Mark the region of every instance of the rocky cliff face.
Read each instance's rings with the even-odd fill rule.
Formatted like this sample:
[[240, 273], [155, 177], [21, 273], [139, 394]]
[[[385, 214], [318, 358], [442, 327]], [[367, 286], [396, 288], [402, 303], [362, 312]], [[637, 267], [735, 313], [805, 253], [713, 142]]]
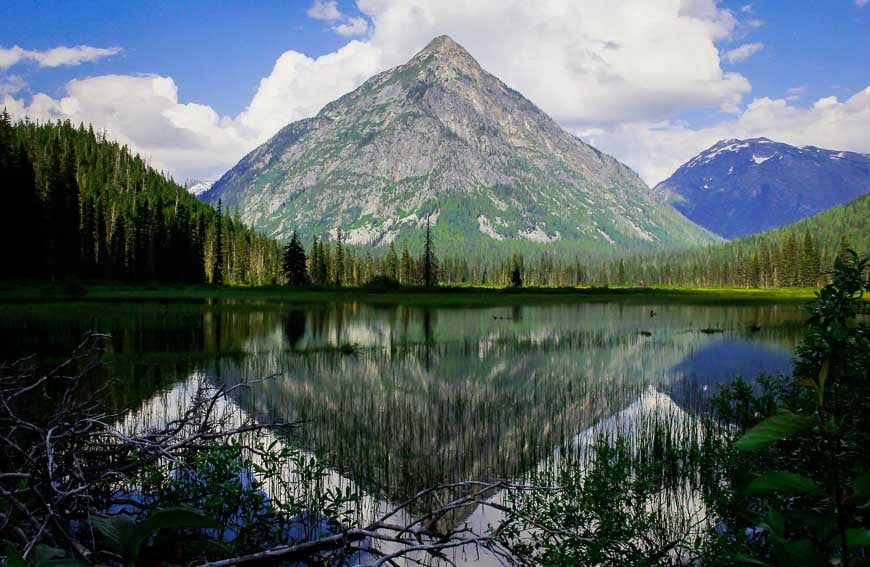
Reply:
[[204, 197], [208, 202], [240, 207], [243, 219], [276, 238], [286, 238], [294, 229], [308, 235], [333, 233], [340, 227], [351, 243], [375, 245], [419, 239], [419, 229], [429, 215], [440, 253], [542, 247], [592, 253], [694, 245], [714, 238], [656, 198], [634, 171], [565, 131], [527, 99], [481, 68], [471, 55], [446, 35], [436, 38], [406, 64], [374, 76], [358, 88], [324, 107], [317, 116], [291, 123], [224, 175]]
[[742, 140], [734, 139], [721, 141], [684, 164], [668, 179], [656, 186], [655, 191], [693, 221], [725, 238], [733, 238], [786, 225], [843, 203], [870, 191], [870, 155], [823, 149], [811, 146], [800, 148], [762, 138]]

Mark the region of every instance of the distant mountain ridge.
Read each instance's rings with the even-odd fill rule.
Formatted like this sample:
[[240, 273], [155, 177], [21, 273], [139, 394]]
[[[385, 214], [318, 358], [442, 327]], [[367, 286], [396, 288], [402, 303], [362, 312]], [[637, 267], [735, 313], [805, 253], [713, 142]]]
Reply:
[[211, 188], [215, 181], [214, 179], [188, 179], [183, 185], [186, 190], [194, 196], [198, 196], [207, 191]]
[[654, 191], [690, 219], [713, 232], [730, 239], [783, 226], [844, 203], [870, 191], [870, 155], [852, 152], [831, 150], [808, 146], [801, 148], [763, 138], [732, 139], [719, 142], [682, 165], [672, 176], [655, 187]]
[[446, 35], [435, 39], [407, 63], [374, 76], [352, 92], [325, 106], [317, 116], [292, 123], [245, 157], [201, 196], [205, 201], [239, 208], [243, 220], [273, 237], [284, 239], [295, 229], [307, 236], [333, 234], [340, 227], [349, 243], [379, 246], [392, 242], [415, 244], [420, 238], [420, 228], [429, 217], [440, 253], [453, 253], [546, 248], [608, 255], [619, 251], [679, 248], [716, 241], [716, 237], [685, 219], [670, 206], [659, 201], [633, 170], [570, 134], [519, 93], [482, 69], [472, 56]]

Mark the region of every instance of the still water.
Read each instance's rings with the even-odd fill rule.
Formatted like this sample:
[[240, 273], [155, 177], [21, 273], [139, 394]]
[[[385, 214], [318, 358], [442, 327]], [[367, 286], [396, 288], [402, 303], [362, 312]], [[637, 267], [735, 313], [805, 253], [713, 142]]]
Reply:
[[107, 373], [115, 378], [107, 391], [116, 409], [130, 419], [166, 406], [167, 393], [183, 391], [186, 384], [203, 378], [223, 384], [254, 382], [250, 388], [236, 391], [232, 403], [264, 423], [301, 420], [308, 422], [282, 440], [320, 458], [334, 471], [380, 501], [396, 501], [434, 484], [463, 479], [518, 479], [552, 455], [561, 445], [631, 407], [652, 391], [682, 411], [692, 413], [705, 395], [730, 378], [790, 372], [792, 352], [800, 338], [805, 314], [799, 306], [710, 306], [601, 303], [580, 303], [461, 309], [363, 303], [291, 304], [229, 301], [220, 302], [80, 303], [49, 305], [0, 305], [0, 360], [36, 353], [45, 365], [66, 355], [88, 330], [111, 334]]

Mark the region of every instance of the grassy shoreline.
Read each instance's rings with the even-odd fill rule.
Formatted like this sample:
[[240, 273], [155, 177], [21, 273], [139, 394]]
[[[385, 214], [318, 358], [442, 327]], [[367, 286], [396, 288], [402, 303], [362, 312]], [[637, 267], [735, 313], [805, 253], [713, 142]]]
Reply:
[[440, 287], [435, 289], [403, 288], [396, 290], [373, 290], [365, 288], [294, 288], [280, 286], [244, 287], [201, 285], [151, 285], [89, 284], [81, 286], [54, 286], [41, 283], [0, 284], [0, 304], [119, 302], [130, 303], [144, 302], [223, 300], [264, 301], [287, 303], [354, 302], [423, 305], [446, 307], [492, 306], [543, 303], [616, 302], [631, 304], [664, 303], [709, 304], [757, 304], [806, 303], [814, 298], [815, 288], [756, 289], [714, 288], [618, 287], [600, 288], [548, 288]]

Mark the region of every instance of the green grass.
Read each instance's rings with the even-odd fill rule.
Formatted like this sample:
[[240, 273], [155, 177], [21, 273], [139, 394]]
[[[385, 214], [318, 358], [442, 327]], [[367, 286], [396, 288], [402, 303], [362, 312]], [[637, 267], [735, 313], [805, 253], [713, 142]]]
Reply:
[[43, 284], [2, 284], [0, 288], [0, 303], [49, 303], [88, 302], [187, 301], [212, 299], [265, 300], [287, 303], [304, 303], [361, 301], [371, 303], [410, 304], [444, 307], [462, 307], [543, 303], [598, 302], [649, 303], [726, 304], [804, 303], [813, 299], [815, 290], [811, 288], [763, 289], [721, 289], [652, 287], [566, 288], [510, 288], [445, 286], [430, 290], [410, 287], [381, 292], [357, 288], [307, 288], [299, 289], [279, 286], [243, 287], [199, 285], [149, 285], [95, 284], [85, 285], [76, 293], [62, 287]]

